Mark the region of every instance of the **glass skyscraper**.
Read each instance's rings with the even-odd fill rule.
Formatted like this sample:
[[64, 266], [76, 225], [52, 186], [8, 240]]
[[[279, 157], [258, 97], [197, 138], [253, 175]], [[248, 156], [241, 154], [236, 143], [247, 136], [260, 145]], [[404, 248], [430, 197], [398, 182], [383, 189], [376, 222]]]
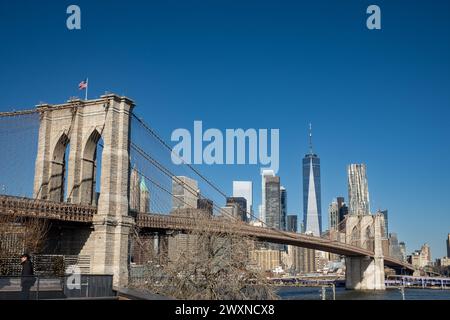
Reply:
[[286, 189], [282, 186], [280, 188], [281, 207], [281, 224], [280, 228], [283, 230], [286, 230], [286, 228], [287, 220], [286, 222], [287, 216], [287, 193]]
[[447, 242], [446, 240], [447, 244], [447, 257], [450, 258], [450, 232], [448, 235]]
[[266, 218], [266, 182], [268, 177], [275, 177], [275, 174], [273, 170], [264, 169], [261, 171], [262, 181], [262, 195], [261, 204], [259, 207], [259, 218], [263, 223], [267, 223]]
[[268, 176], [265, 181], [265, 217], [267, 226], [273, 228], [281, 230], [282, 219], [281, 216], [282, 210], [281, 205], [280, 178], [277, 176], [272, 177]]
[[298, 229], [297, 224], [297, 215], [295, 214], [290, 214], [292, 215], [287, 215], [287, 222], [286, 231], [291, 232], [297, 232]]
[[303, 159], [303, 201], [304, 223], [304, 232], [311, 232], [315, 236], [320, 236], [322, 231], [321, 210], [321, 195], [320, 172], [320, 159], [317, 155], [313, 153], [312, 142], [312, 138], [311, 125], [309, 134], [310, 148], [309, 152]]

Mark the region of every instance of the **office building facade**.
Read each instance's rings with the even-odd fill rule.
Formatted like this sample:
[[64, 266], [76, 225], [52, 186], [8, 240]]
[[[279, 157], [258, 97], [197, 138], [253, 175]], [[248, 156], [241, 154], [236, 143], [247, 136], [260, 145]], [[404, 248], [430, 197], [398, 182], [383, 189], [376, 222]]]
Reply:
[[280, 192], [281, 210], [281, 224], [280, 229], [282, 230], [286, 230], [287, 224], [286, 218], [287, 220], [287, 191], [282, 185], [280, 188]]
[[352, 215], [369, 215], [370, 213], [369, 193], [368, 188], [367, 176], [366, 172], [367, 172], [365, 164], [350, 164], [347, 171], [348, 173], [348, 182], [349, 204], [349, 213]]
[[280, 178], [277, 176], [268, 176], [265, 180], [265, 222], [267, 226], [272, 228], [281, 229], [282, 220], [281, 217], [281, 201]]
[[246, 199], [247, 213], [247, 219], [249, 222], [252, 218], [253, 212], [253, 183], [250, 181], [233, 181], [233, 197], [242, 197]]
[[446, 241], [447, 243], [447, 257], [450, 258], [450, 233], [449, 233]]
[[267, 223], [266, 218], [266, 182], [267, 178], [275, 177], [275, 174], [273, 170], [272, 170], [265, 169], [261, 171], [262, 185], [262, 189], [261, 204], [259, 208], [259, 218], [262, 222]]
[[226, 202], [226, 206], [231, 206], [236, 205], [237, 215], [241, 221], [248, 221], [247, 210], [248, 212], [247, 206], [247, 202], [246, 198], [242, 197], [227, 197]]
[[173, 194], [172, 202], [172, 210], [182, 209], [197, 208], [198, 192], [198, 184], [196, 180], [189, 178], [185, 176], [176, 176], [172, 178], [172, 196]]
[[298, 232], [298, 218], [296, 214], [289, 214], [291, 215], [287, 215], [287, 220], [286, 218], [287, 224], [286, 231], [291, 232]]

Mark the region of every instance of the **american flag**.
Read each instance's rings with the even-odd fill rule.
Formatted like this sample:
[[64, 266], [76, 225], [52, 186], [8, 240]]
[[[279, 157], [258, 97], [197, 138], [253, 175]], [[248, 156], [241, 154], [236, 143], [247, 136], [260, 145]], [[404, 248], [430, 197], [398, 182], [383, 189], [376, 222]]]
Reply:
[[87, 88], [88, 87], [88, 83], [87, 79], [82, 81], [79, 83], [79, 90], [82, 90]]

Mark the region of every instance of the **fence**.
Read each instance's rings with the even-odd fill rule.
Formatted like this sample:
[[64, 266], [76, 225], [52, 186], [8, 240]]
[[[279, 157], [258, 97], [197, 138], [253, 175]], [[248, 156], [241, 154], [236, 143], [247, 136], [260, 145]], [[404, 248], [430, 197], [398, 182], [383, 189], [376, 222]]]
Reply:
[[116, 297], [113, 287], [113, 275], [80, 275], [79, 282], [74, 282], [72, 276], [66, 275], [62, 277], [35, 276], [24, 278], [17, 276], [0, 276], [0, 300], [16, 300], [23, 299], [24, 291], [22, 284], [24, 280], [31, 284], [29, 292], [26, 296], [31, 300], [56, 299], [78, 299], [82, 298], [89, 299], [95, 298], [108, 299], [112, 299]]
[[[33, 255], [31, 260], [33, 261], [34, 273], [37, 276], [54, 276], [59, 277], [64, 276], [65, 272], [69, 266], [76, 266], [80, 268], [82, 274], [86, 274], [90, 272], [90, 257], [83, 255]], [[0, 276], [17, 276], [21, 275], [21, 269], [20, 258], [19, 256], [13, 257], [0, 257]]]

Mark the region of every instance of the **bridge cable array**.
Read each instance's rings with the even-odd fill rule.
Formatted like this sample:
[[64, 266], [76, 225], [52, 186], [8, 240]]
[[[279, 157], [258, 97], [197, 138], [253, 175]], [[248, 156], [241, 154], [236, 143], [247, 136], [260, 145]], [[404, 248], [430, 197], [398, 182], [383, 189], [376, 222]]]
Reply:
[[[226, 193], [221, 190], [212, 182], [191, 165], [187, 163], [175, 153], [173, 151], [169, 144], [164, 141], [141, 117], [139, 117], [133, 112], [132, 114], [134, 119], [138, 121], [146, 131], [148, 133], [155, 138], [161, 144], [172, 154], [174, 155], [185, 165], [204, 181], [218, 192], [224, 197], [227, 197]], [[141, 148], [132, 142], [130, 147], [137, 152], [152, 165], [161, 171], [169, 177], [177, 180], [187, 191], [195, 196], [198, 195], [197, 191], [192, 188], [179, 179], [177, 179], [175, 175], [163, 165], [147, 153]], [[286, 232], [270, 227], [263, 221], [249, 211], [245, 212], [246, 213], [264, 226], [285, 236], [288, 236], [294, 239], [295, 237]], [[220, 212], [234, 219], [237, 219], [237, 217], [231, 215], [218, 206], [217, 204], [213, 203], [213, 206]], [[146, 178], [151, 182], [151, 179]], [[140, 174], [145, 177], [142, 173]], [[170, 191], [169, 193], [173, 195]]]

